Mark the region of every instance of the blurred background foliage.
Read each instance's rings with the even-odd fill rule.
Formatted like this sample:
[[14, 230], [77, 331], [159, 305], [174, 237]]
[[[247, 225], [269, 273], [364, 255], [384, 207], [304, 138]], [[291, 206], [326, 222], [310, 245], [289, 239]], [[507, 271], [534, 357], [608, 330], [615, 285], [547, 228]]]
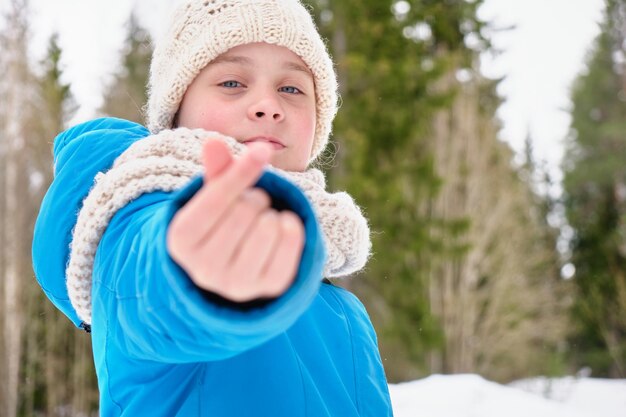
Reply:
[[[626, 8], [624, 0], [608, 0], [602, 31], [588, 57], [588, 69], [578, 77], [572, 92], [572, 123], [565, 160], [563, 192], [558, 199], [537, 191], [554, 181], [534, 159], [530, 137], [523, 165], [513, 164], [513, 151], [498, 139], [499, 122], [495, 116], [500, 100], [495, 91], [499, 80], [488, 80], [479, 73], [479, 54], [492, 48], [486, 35], [489, 24], [476, 17], [482, 0], [307, 0], [335, 61], [342, 101], [330, 149], [317, 163], [329, 177], [330, 189], [347, 189], [367, 213], [372, 230], [373, 254], [367, 268], [356, 276], [336, 281], [362, 298], [378, 331], [381, 354], [390, 383], [438, 373], [477, 373], [501, 383], [533, 375], [572, 374], [587, 366], [594, 376], [626, 378], [626, 168], [626, 79], [625, 64]], [[56, 36], [51, 37], [46, 58], [34, 64], [28, 60], [29, 12], [26, 0], [13, 0], [1, 26], [0, 135], [0, 368], [0, 414], [8, 416], [50, 416], [97, 415], [98, 397], [88, 335], [78, 330], [46, 301], [34, 278], [30, 263], [30, 238], [39, 203], [52, 177], [51, 146], [55, 134], [66, 128], [76, 108], [69, 85], [62, 82], [61, 50]], [[105, 89], [101, 113], [142, 122], [151, 47], [149, 35], [131, 15], [119, 71]], [[563, 226], [558, 230], [548, 216], [561, 216]]]

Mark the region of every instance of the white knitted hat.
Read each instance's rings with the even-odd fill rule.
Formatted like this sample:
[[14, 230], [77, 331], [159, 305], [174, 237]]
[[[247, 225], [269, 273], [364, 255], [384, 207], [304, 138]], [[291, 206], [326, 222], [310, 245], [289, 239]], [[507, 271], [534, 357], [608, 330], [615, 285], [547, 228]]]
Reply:
[[188, 87], [203, 68], [215, 58], [236, 46], [250, 43], [263, 42], [286, 47], [299, 56], [313, 73], [316, 93], [316, 128], [310, 161], [314, 160], [324, 149], [329, 139], [332, 121], [337, 111], [337, 82], [332, 61], [311, 17], [299, 0], [184, 0], [175, 11], [167, 31], [156, 43], [150, 70], [147, 111], [147, 127], [153, 133], [172, 128], [173, 120]]

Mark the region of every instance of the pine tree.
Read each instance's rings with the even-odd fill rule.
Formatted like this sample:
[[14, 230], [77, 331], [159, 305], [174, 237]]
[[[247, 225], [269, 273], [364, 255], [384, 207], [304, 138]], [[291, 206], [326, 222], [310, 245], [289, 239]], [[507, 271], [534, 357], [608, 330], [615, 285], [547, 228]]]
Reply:
[[[475, 15], [481, 1], [352, 1], [332, 2], [320, 0], [314, 3], [319, 25], [329, 41], [339, 74], [342, 106], [334, 126], [337, 156], [327, 164], [332, 187], [345, 188], [364, 206], [371, 223], [374, 255], [366, 270], [353, 280], [341, 281], [363, 299], [379, 332], [381, 351], [389, 379], [405, 380], [433, 372], [479, 371], [503, 380], [529, 371], [528, 365], [537, 355], [533, 370], [543, 364], [542, 343], [556, 344], [565, 326], [561, 320], [555, 320], [555, 327], [534, 331], [530, 325], [537, 319], [558, 319], [559, 309], [540, 308], [542, 302], [550, 305], [558, 295], [553, 275], [554, 247], [547, 243], [533, 250], [544, 224], [533, 201], [528, 189], [509, 164], [512, 152], [497, 140], [494, 116], [498, 102], [492, 85], [481, 79], [474, 65], [478, 52], [490, 45], [480, 34], [484, 24]], [[523, 358], [519, 366], [509, 371], [508, 361]], [[534, 259], [529, 265], [523, 257], [531, 252]], [[513, 352], [512, 345], [526, 347]]]
[[148, 33], [140, 26], [134, 14], [132, 14], [128, 23], [128, 31], [123, 54], [122, 68], [115, 77], [109, 89], [105, 94], [104, 104], [101, 110], [104, 114], [127, 119], [140, 123], [144, 122], [143, 107], [147, 101], [146, 89], [151, 55], [152, 51]]
[[[59, 415], [66, 411], [76, 414], [97, 410], [98, 393], [91, 353], [89, 336], [75, 328], [70, 321], [47, 300], [36, 281], [32, 279], [26, 287], [25, 314], [27, 321], [27, 336], [24, 342], [24, 368], [21, 412], [26, 415], [44, 411], [49, 415]], [[32, 206], [27, 215], [29, 221], [27, 225], [28, 236], [32, 236], [34, 222], [43, 194], [52, 180], [52, 139], [67, 127], [66, 123], [76, 108], [69, 85], [62, 81], [62, 51], [58, 42], [58, 37], [55, 33], [50, 39], [46, 56], [40, 63], [40, 75], [35, 78], [37, 93], [31, 105], [36, 109], [29, 123], [31, 134], [28, 144], [29, 165], [32, 171]], [[57, 381], [66, 381], [62, 385]]]
[[[464, 83], [451, 108], [440, 111], [435, 119], [432, 139], [438, 171], [443, 179], [442, 190], [432, 203], [433, 210], [449, 222], [465, 220], [465, 227], [445, 240], [459, 249], [455, 252], [449, 252], [433, 260], [431, 274], [431, 304], [439, 317], [446, 338], [441, 352], [433, 355], [437, 372], [454, 373], [478, 372], [489, 378], [504, 381], [542, 371], [551, 361], [560, 341], [564, 339], [567, 323], [564, 319], [564, 304], [558, 300], [562, 294], [554, 236], [550, 237], [541, 198], [531, 192], [531, 183], [523, 181], [521, 173], [511, 167], [512, 150], [497, 139], [497, 125], [492, 122], [496, 107], [483, 104], [485, 96], [493, 101], [493, 84], [479, 78]], [[537, 322], [546, 323], [536, 327]]]
[[573, 90], [572, 133], [565, 161], [565, 200], [567, 219], [575, 233], [570, 243], [572, 258], [576, 271], [573, 281], [578, 290], [573, 310], [573, 318], [577, 326], [572, 345], [575, 352], [577, 364], [591, 367], [596, 376], [626, 377], [626, 167], [626, 72], [624, 49], [626, 34], [626, 3], [622, 0], [607, 0], [605, 18], [589, 59], [587, 71], [578, 78]]
[[24, 321], [23, 314], [23, 284], [27, 278], [28, 256], [24, 254], [23, 249], [28, 243], [28, 238], [21, 228], [25, 221], [23, 208], [28, 205], [28, 195], [23, 192], [28, 189], [28, 177], [26, 167], [24, 150], [28, 135], [27, 127], [28, 101], [32, 93], [32, 80], [27, 56], [28, 32], [27, 16], [28, 2], [24, 0], [13, 0], [6, 16], [1, 42], [3, 46], [2, 63], [3, 72], [2, 83], [3, 103], [1, 121], [2, 176], [3, 192], [0, 198], [2, 230], [2, 267], [0, 278], [3, 297], [1, 301], [0, 316], [2, 320], [2, 365], [0, 369], [2, 381], [0, 396], [2, 407], [1, 414], [10, 417], [17, 414], [19, 399], [19, 382], [22, 348], [21, 342], [23, 334]]
[[[55, 35], [50, 40], [48, 52], [38, 72], [28, 60], [29, 7], [27, 2], [15, 0], [12, 4], [0, 37], [5, 48], [0, 59], [5, 75], [0, 82], [3, 98], [0, 113], [0, 163], [2, 190], [0, 197], [0, 243], [0, 270], [2, 293], [0, 304], [0, 319], [3, 324], [3, 342], [0, 351], [2, 387], [1, 393], [2, 415], [61, 415], [69, 410], [73, 413], [88, 412], [97, 408], [97, 391], [87, 336], [80, 332], [47, 300], [36, 281], [32, 270], [31, 245], [34, 223], [42, 197], [52, 179], [52, 139], [64, 128], [73, 108], [69, 86], [61, 82], [61, 51]], [[73, 375], [87, 375], [76, 383], [72, 383]], [[89, 403], [77, 403], [76, 398], [85, 398]]]
[[435, 171], [433, 156], [429, 151], [426, 136], [434, 113], [451, 103], [453, 92], [445, 89], [436, 90], [431, 87], [445, 73], [453, 70], [449, 54], [463, 40], [459, 30], [461, 13], [469, 13], [471, 6], [463, 1], [446, 7], [425, 2], [359, 1], [317, 2], [315, 9], [319, 15], [319, 24], [329, 41], [337, 66], [343, 101], [334, 129], [338, 149], [334, 166], [329, 173], [332, 186], [349, 190], [367, 210], [373, 232], [373, 258], [367, 270], [348, 284], [370, 306], [372, 318], [379, 331], [382, 352], [390, 379], [402, 379], [428, 372], [426, 356], [431, 349], [438, 349], [443, 342], [443, 335], [429, 304], [428, 266], [433, 254], [443, 250], [437, 234], [445, 234], [451, 225], [438, 221], [424, 204], [439, 191], [441, 182]]

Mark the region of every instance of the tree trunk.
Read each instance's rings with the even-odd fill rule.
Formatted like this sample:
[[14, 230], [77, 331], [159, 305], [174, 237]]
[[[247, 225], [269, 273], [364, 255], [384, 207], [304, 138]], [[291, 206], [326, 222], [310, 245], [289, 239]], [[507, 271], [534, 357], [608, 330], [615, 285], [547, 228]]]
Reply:
[[[9, 116], [6, 130], [7, 144], [7, 155], [4, 182], [6, 193], [4, 197], [5, 215], [4, 222], [5, 246], [1, 249], [5, 252], [4, 279], [4, 342], [6, 370], [6, 398], [4, 414], [8, 417], [14, 417], [17, 411], [18, 397], [18, 387], [20, 359], [22, 319], [20, 310], [21, 286], [19, 271], [20, 254], [18, 249], [20, 236], [17, 219], [19, 209], [17, 198], [17, 189], [18, 171], [17, 160], [22, 141], [20, 137], [19, 118], [16, 109], [22, 108], [18, 95], [13, 92], [6, 99], [9, 104]], [[8, 79], [12, 81], [20, 78], [13, 69], [9, 68]]]
[[3, 415], [7, 417], [16, 417], [19, 401], [19, 387], [22, 332], [23, 323], [22, 316], [22, 289], [25, 278], [22, 273], [25, 260], [21, 250], [26, 238], [20, 229], [23, 207], [20, 207], [20, 196], [25, 197], [23, 188], [20, 188], [20, 176], [28, 178], [28, 174], [20, 171], [20, 162], [24, 156], [22, 152], [25, 142], [23, 125], [28, 93], [27, 79], [28, 75], [26, 27], [25, 20], [27, 1], [14, 0], [7, 21], [7, 37], [6, 48], [3, 52], [7, 64], [4, 70], [4, 80], [6, 84], [5, 107], [4, 112], [5, 122], [2, 127], [2, 137], [4, 137], [4, 175], [1, 179], [4, 183], [3, 204], [4, 216], [0, 221], [4, 222], [2, 241], [4, 282], [3, 330], [5, 377], [3, 381], [4, 391]]

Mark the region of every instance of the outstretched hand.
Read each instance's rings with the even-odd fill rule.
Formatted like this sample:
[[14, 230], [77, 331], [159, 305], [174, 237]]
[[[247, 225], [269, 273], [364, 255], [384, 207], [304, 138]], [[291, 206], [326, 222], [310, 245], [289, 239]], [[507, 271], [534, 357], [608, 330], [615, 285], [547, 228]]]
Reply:
[[218, 140], [209, 140], [203, 148], [203, 162], [205, 169], [204, 185], [196, 194], [174, 217], [169, 227], [167, 237], [167, 248], [172, 257], [188, 274], [197, 286], [235, 302], [245, 302], [259, 298], [280, 296], [291, 284], [297, 272], [304, 244], [304, 227], [298, 216], [290, 211], [278, 211], [272, 208], [269, 194], [258, 188], [253, 188], [270, 158], [270, 148], [264, 144], [251, 144], [239, 159], [234, 159], [226, 145]]

